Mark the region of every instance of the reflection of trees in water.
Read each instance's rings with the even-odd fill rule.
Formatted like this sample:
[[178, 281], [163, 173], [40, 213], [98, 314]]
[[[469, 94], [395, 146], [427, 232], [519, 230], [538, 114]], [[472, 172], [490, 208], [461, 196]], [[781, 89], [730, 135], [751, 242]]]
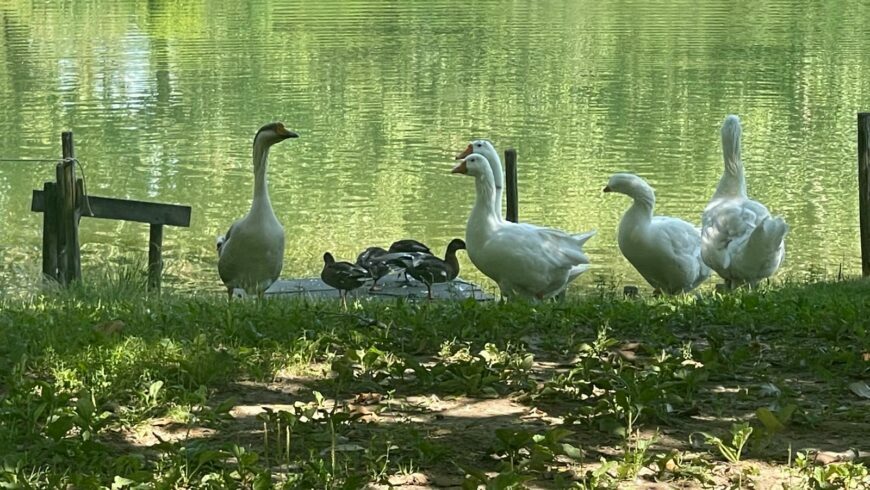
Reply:
[[[841, 196], [854, 190], [854, 101], [867, 100], [868, 63], [864, 56], [861, 20], [820, 4], [784, 10], [744, 5], [550, 2], [474, 4], [450, 0], [438, 2], [210, 2], [146, 2], [92, 1], [34, 7], [30, 2], [12, 0], [1, 9], [0, 86], [5, 102], [0, 109], [0, 155], [56, 156], [59, 131], [73, 128], [93, 193], [193, 204], [193, 228], [167, 237], [166, 249], [178, 248], [183, 261], [203, 262], [221, 225], [248, 206], [251, 185], [248, 165], [252, 133], [267, 120], [281, 120], [302, 134], [298, 144], [272, 154], [270, 182], [274, 204], [288, 231], [288, 273], [315, 274], [321, 252], [329, 247], [339, 256], [354, 256], [361, 248], [411, 236], [440, 247], [462, 234], [474, 188], [448, 175], [452, 156], [474, 137], [492, 137], [500, 151], [511, 145], [519, 150], [521, 219], [573, 230], [599, 228], [600, 234], [589, 244], [597, 264], [627, 271], [613, 239], [623, 203], [605, 202], [599, 192], [611, 172], [631, 170], [656, 186], [660, 212], [696, 222], [722, 170], [717, 127], [726, 113], [739, 113], [745, 125], [745, 154], [749, 191], [792, 224], [786, 269], [808, 262], [832, 266], [856, 252], [856, 240], [842, 229], [857, 229], [854, 202]], [[26, 171], [0, 170], [0, 214], [29, 225], [28, 191], [44, 179]], [[33, 230], [11, 229], [0, 245], [31, 243]], [[829, 236], [822, 252], [813, 236]], [[91, 238], [111, 242], [111, 231]]]

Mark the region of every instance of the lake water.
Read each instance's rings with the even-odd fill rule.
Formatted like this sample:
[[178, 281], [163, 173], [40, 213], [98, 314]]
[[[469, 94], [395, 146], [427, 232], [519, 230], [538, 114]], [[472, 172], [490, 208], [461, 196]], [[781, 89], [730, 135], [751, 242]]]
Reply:
[[[223, 291], [215, 268], [214, 237], [247, 211], [251, 195], [251, 139], [261, 124], [279, 119], [302, 136], [272, 148], [269, 171], [272, 201], [288, 235], [283, 277], [318, 275], [323, 250], [350, 260], [363, 248], [413, 236], [441, 251], [452, 237], [462, 237], [474, 192], [473, 179], [448, 174], [454, 157], [474, 137], [490, 137], [500, 151], [512, 146], [519, 151], [520, 219], [575, 231], [598, 229], [586, 248], [596, 268], [577, 285], [643, 283], [617, 250], [616, 227], [629, 199], [601, 192], [611, 172], [630, 171], [645, 177], [657, 189], [657, 212], [697, 222], [722, 170], [719, 125], [728, 112], [741, 115], [749, 192], [792, 225], [780, 279], [860, 274], [857, 195], [856, 112], [870, 110], [870, 9], [867, 1], [789, 2], [520, 0], [472, 2], [454, 0], [404, 1], [164, 1], [102, 0], [67, 2], [5, 0], [0, 5], [0, 159], [57, 159], [60, 154], [60, 132], [74, 130], [77, 157], [84, 167], [88, 192], [94, 195], [193, 205], [191, 228], [165, 229], [166, 286], [186, 290]], [[29, 211], [31, 191], [54, 177], [53, 162], [1, 161], [0, 172], [0, 290], [22, 290], [39, 281], [41, 216]], [[147, 225], [85, 218], [81, 230], [84, 268], [146, 260]], [[465, 277], [492, 286], [460, 253]]]

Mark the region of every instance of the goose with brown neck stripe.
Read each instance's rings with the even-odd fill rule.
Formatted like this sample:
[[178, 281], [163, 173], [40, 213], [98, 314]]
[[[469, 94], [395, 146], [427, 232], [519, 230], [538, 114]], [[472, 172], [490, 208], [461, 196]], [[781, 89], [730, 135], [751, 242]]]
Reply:
[[245, 216], [232, 224], [225, 235], [217, 238], [218, 256], [218, 271], [231, 299], [235, 288], [243, 289], [246, 293], [261, 296], [266, 289], [277, 280], [282, 270], [285, 238], [284, 231], [273, 210], [269, 196], [266, 174], [269, 150], [271, 146], [289, 138], [297, 138], [298, 134], [285, 128], [282, 123], [276, 122], [262, 126], [255, 136], [253, 146], [253, 159], [254, 187], [251, 208]]

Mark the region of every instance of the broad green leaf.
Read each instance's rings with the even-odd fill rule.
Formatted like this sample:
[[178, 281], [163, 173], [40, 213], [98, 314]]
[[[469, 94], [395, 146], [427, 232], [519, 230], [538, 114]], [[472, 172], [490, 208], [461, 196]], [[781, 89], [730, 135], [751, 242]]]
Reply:
[[67, 415], [59, 417], [46, 426], [45, 431], [46, 435], [56, 440], [63, 438], [74, 425], [74, 417]]
[[780, 421], [775, 414], [773, 414], [767, 407], [761, 407], [756, 410], [756, 415], [770, 433], [776, 433], [785, 429], [785, 426]]

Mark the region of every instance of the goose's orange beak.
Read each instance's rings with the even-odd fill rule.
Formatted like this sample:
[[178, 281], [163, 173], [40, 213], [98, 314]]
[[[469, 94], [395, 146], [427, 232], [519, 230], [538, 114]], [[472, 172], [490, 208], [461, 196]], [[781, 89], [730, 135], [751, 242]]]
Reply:
[[468, 156], [473, 153], [473, 149], [472, 144], [469, 144], [466, 149], [455, 157], [457, 160], [466, 158]]
[[462, 160], [461, 162], [452, 169], [451, 173], [467, 174], [467, 165], [465, 160]]

